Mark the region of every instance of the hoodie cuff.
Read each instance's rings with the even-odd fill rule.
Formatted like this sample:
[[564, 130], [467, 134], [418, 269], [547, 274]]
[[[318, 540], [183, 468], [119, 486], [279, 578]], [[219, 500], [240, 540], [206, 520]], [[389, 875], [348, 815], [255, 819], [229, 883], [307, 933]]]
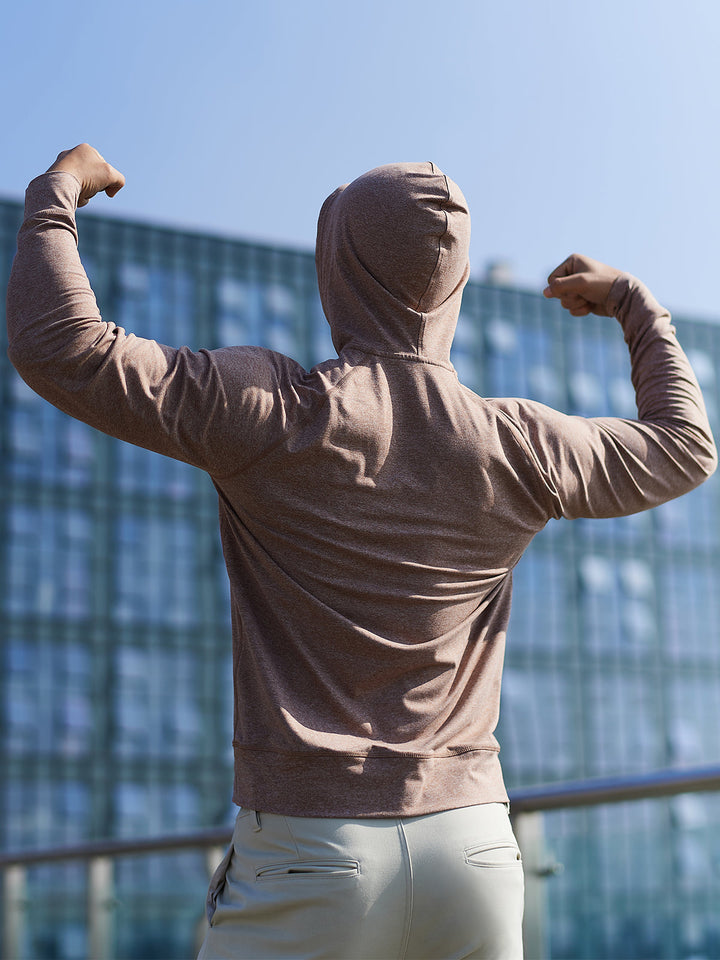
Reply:
[[25, 200], [25, 219], [32, 217], [40, 211], [59, 208], [71, 214], [75, 212], [81, 189], [80, 181], [72, 174], [64, 171], [55, 171], [42, 174], [32, 180], [26, 189]]
[[615, 280], [606, 302], [608, 313], [616, 317], [622, 326], [626, 342], [630, 344], [648, 327], [663, 319], [671, 331], [670, 314], [656, 299], [644, 283], [630, 274], [623, 274]]

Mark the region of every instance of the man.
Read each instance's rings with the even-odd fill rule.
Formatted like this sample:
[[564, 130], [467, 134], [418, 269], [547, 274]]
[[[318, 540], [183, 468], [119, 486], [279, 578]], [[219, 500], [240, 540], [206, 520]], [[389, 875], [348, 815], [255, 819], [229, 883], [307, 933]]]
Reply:
[[559, 298], [575, 317], [592, 312], [619, 318], [630, 350], [639, 420], [576, 418], [524, 399], [483, 399], [460, 385], [448, 357], [468, 268], [469, 214], [461, 190], [431, 163], [380, 166], [329, 196], [320, 212], [316, 257], [320, 294], [339, 356], [307, 372], [286, 356], [252, 346], [194, 352], [140, 339], [102, 320], [77, 255], [74, 210], [102, 189], [114, 196], [124, 179], [87, 144], [61, 154], [49, 172], [30, 183], [8, 295], [9, 353], [25, 381], [54, 404], [106, 433], [194, 464], [210, 473], [219, 494], [222, 540], [231, 585], [235, 687], [235, 801], [241, 806], [232, 846], [213, 879], [208, 899], [209, 930], [200, 956], [258, 958], [521, 958], [522, 870], [509, 822], [495, 737], [513, 567], [550, 517], [613, 517], [644, 510], [691, 490], [715, 470], [717, 455], [697, 383], [664, 311], [637, 279], [584, 257], [571, 256], [551, 275], [545, 295]]

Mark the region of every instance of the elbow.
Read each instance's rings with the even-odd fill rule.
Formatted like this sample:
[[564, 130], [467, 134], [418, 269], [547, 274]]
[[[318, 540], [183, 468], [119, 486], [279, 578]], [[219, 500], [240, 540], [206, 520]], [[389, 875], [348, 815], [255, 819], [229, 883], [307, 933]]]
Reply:
[[28, 341], [23, 342], [22, 338], [15, 338], [9, 342], [7, 354], [12, 365], [23, 380], [32, 386], [32, 382], [40, 365], [37, 352]]
[[11, 364], [24, 380], [26, 371], [29, 372], [33, 365], [33, 359], [30, 351], [19, 339], [10, 340], [7, 353]]
[[673, 468], [671, 472], [675, 477], [678, 492], [673, 495], [678, 496], [691, 491], [703, 483], [714, 474], [718, 466], [718, 450], [709, 424], [706, 420], [704, 424], [692, 425], [683, 425], [681, 429], [674, 425], [672, 429], [665, 427], [666, 437], [672, 441], [665, 447]]
[[710, 437], [710, 442], [700, 465], [703, 472], [702, 482], [714, 474], [718, 466], [718, 452], [714, 441]]
[[712, 435], [708, 433], [701, 441], [696, 441], [691, 457], [687, 463], [685, 473], [687, 480], [687, 493], [703, 483], [714, 474], [718, 466], [718, 451]]
[[18, 338], [12, 341], [8, 348], [7, 355], [13, 367], [24, 382], [35, 392], [44, 397], [46, 396], [48, 385], [53, 380], [48, 375], [48, 365], [39, 354], [36, 348], [28, 341], [24, 342]]
[[705, 427], [700, 434], [698, 438], [698, 461], [702, 476], [701, 482], [709, 478], [716, 470], [718, 466], [718, 449], [709, 423], [706, 421]]

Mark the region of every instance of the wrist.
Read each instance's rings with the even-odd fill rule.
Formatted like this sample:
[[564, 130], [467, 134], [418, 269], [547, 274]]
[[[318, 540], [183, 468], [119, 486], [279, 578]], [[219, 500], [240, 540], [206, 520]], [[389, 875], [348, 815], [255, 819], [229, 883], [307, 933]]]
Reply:
[[66, 174], [74, 179], [81, 191], [82, 187], [82, 179], [78, 174], [67, 169], [51, 168], [44, 174], [39, 175], [42, 176], [47, 176], [53, 174]]
[[619, 315], [625, 304], [631, 288], [631, 282], [635, 279], [626, 273], [620, 273], [614, 280], [608, 293], [605, 303], [608, 315], [620, 319]]
[[25, 217], [35, 214], [39, 211], [51, 209], [62, 209], [73, 216], [77, 207], [81, 191], [81, 184], [75, 176], [63, 171], [39, 174], [28, 185], [25, 192]]

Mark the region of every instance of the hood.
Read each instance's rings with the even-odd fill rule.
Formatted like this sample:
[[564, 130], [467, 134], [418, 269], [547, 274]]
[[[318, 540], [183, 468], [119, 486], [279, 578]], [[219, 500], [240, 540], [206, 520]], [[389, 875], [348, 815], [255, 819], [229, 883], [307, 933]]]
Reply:
[[331, 328], [333, 343], [338, 352], [351, 347], [379, 354], [400, 353], [449, 364], [450, 348], [460, 308], [462, 292], [469, 275], [470, 217], [465, 199], [458, 186], [430, 162], [392, 164], [378, 167], [336, 190], [324, 203], [319, 216], [316, 249], [316, 265], [322, 306]]

